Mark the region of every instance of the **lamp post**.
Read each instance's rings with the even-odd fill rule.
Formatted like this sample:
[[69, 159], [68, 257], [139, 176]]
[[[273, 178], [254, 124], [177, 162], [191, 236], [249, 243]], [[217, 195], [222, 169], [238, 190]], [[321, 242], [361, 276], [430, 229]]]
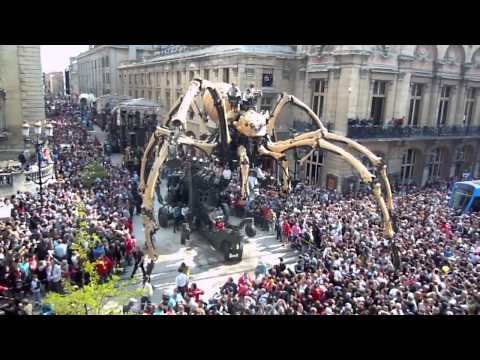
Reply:
[[34, 141], [29, 138], [31, 126], [26, 123], [22, 126], [22, 133], [25, 139], [25, 142], [31, 142], [35, 147], [37, 161], [38, 171], [38, 180], [33, 182], [38, 185], [39, 185], [39, 189], [41, 205], [43, 208], [43, 190], [44, 180], [42, 174], [42, 163], [43, 157], [42, 150], [44, 146], [48, 146], [48, 141], [53, 135], [53, 128], [52, 124], [48, 123], [42, 126], [42, 122], [39, 121], [33, 125], [34, 133], [36, 136]]

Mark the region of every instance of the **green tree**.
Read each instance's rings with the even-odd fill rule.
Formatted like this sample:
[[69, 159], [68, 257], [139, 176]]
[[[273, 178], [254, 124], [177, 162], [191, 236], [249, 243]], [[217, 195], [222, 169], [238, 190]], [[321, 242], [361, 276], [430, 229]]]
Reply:
[[83, 219], [85, 216], [84, 205], [80, 204], [77, 209], [78, 215], [80, 219], [79, 226], [74, 241], [71, 246], [73, 251], [79, 253], [79, 261], [90, 281], [81, 288], [68, 281], [63, 281], [64, 294], [60, 294], [51, 292], [45, 298], [43, 302], [46, 304], [50, 304], [57, 315], [104, 315], [108, 314], [112, 315], [121, 313], [120, 304], [125, 303], [128, 298], [140, 296], [142, 291], [139, 289], [133, 290], [129, 289], [131, 281], [122, 281], [118, 275], [113, 275], [107, 281], [103, 282], [96, 269], [96, 263], [89, 260], [88, 254], [96, 245], [100, 239], [97, 234], [88, 232], [88, 223]]
[[87, 187], [92, 186], [97, 179], [102, 179], [108, 176], [108, 174], [104, 167], [97, 161], [93, 161], [87, 165], [81, 170], [80, 177], [83, 185]]

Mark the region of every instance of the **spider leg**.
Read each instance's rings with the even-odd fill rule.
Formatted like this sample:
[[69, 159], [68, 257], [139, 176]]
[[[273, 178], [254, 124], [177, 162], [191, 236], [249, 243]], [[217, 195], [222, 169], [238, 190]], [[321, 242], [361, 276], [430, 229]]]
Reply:
[[386, 203], [389, 210], [393, 210], [393, 206], [392, 193], [390, 183], [387, 174], [387, 166], [384, 162], [382, 158], [377, 156], [367, 148], [355, 141], [344, 136], [333, 133], [328, 132], [324, 132], [323, 137], [328, 140], [343, 143], [359, 152], [367, 157], [372, 164], [372, 165], [376, 167], [380, 175], [380, 179], [382, 184], [385, 189], [386, 193]]
[[145, 244], [150, 256], [154, 257], [156, 255], [152, 241], [153, 235], [158, 228], [153, 213], [154, 205], [153, 205], [155, 186], [159, 176], [160, 170], [168, 155], [168, 140], [164, 139], [163, 143], [156, 158], [147, 180], [146, 189], [143, 195], [143, 219], [145, 239]]
[[260, 145], [258, 149], [259, 153], [263, 156], [269, 156], [273, 158], [278, 161], [283, 171], [282, 175], [283, 185], [283, 189], [284, 193], [288, 194], [291, 190], [291, 186], [289, 174], [288, 160], [286, 159], [285, 154], [281, 153], [274, 152], [267, 149], [262, 145]]
[[373, 183], [374, 177], [362, 162], [357, 159], [356, 157], [337, 145], [331, 143], [322, 138], [316, 138], [311, 136], [311, 133], [310, 136], [304, 136], [300, 139], [297, 137], [293, 139], [275, 143], [271, 142], [267, 144], [267, 149], [263, 149], [259, 148], [260, 153], [272, 156], [281, 160], [284, 152], [292, 148], [310, 146], [315, 150], [317, 149], [321, 149], [329, 151], [341, 157], [357, 170], [364, 182], [370, 184], [374, 196], [379, 206], [383, 216], [384, 228], [385, 235], [391, 239], [394, 235], [391, 216], [384, 199], [382, 196], [381, 185], [380, 183]]
[[141, 194], [143, 192], [145, 188], [145, 171], [147, 161], [150, 154], [150, 152], [155, 145], [159, 142], [160, 138], [156, 132], [154, 132], [150, 138], [148, 142], [142, 157], [140, 173], [140, 179], [138, 188]]
[[294, 96], [286, 93], [282, 93], [273, 111], [268, 120], [267, 127], [267, 131], [270, 136], [273, 136], [276, 122], [279, 116], [282, 112], [285, 106], [289, 103], [291, 103], [307, 112], [307, 113], [313, 120], [317, 126], [321, 131], [328, 131], [315, 113], [305, 104], [300, 100]]

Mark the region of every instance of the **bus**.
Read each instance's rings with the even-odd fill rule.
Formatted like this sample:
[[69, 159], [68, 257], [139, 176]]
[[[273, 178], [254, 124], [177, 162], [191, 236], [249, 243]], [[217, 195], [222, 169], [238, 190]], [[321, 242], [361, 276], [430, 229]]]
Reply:
[[452, 192], [450, 199], [449, 206], [454, 209], [459, 211], [466, 212], [473, 212], [480, 211], [480, 180], [475, 180], [473, 181], [466, 181], [456, 182], [453, 187]]

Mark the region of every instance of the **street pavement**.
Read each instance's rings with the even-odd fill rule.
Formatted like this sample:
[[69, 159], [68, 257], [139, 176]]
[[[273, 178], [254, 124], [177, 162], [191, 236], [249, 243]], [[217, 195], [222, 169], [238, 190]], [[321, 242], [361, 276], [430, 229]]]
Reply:
[[[177, 270], [183, 261], [191, 268], [190, 282], [195, 282], [199, 288], [205, 291], [204, 299], [208, 299], [212, 295], [225, 283], [229, 276], [237, 280], [243, 272], [253, 272], [260, 261], [268, 265], [273, 265], [278, 263], [281, 256], [287, 265], [293, 263], [297, 258], [297, 252], [287, 249], [277, 240], [275, 235], [257, 229], [257, 234], [254, 238], [250, 238], [244, 246], [243, 259], [239, 262], [232, 261], [227, 264], [224, 263], [222, 254], [214, 249], [205, 238], [194, 232], [190, 235], [190, 239], [185, 246], [180, 244], [180, 232], [174, 233], [172, 226], [168, 228], [160, 228], [155, 235], [155, 244], [159, 256], [151, 276], [152, 284], [155, 289], [152, 300], [155, 304], [161, 300], [162, 290], [172, 291], [175, 286], [175, 279], [178, 274]], [[143, 225], [141, 216], [135, 215], [133, 219], [133, 232], [139, 246], [144, 247], [144, 240]], [[102, 143], [107, 135], [102, 132], [100, 128], [95, 127], [95, 134]], [[112, 163], [121, 165], [121, 154], [111, 154]], [[138, 271], [134, 278], [138, 287], [142, 285], [142, 279], [141, 270]], [[123, 278], [128, 278], [132, 271], [132, 267], [128, 267]], [[235, 224], [241, 220], [232, 216], [230, 221]], [[154, 213], [157, 214], [159, 204], [156, 200]]]

